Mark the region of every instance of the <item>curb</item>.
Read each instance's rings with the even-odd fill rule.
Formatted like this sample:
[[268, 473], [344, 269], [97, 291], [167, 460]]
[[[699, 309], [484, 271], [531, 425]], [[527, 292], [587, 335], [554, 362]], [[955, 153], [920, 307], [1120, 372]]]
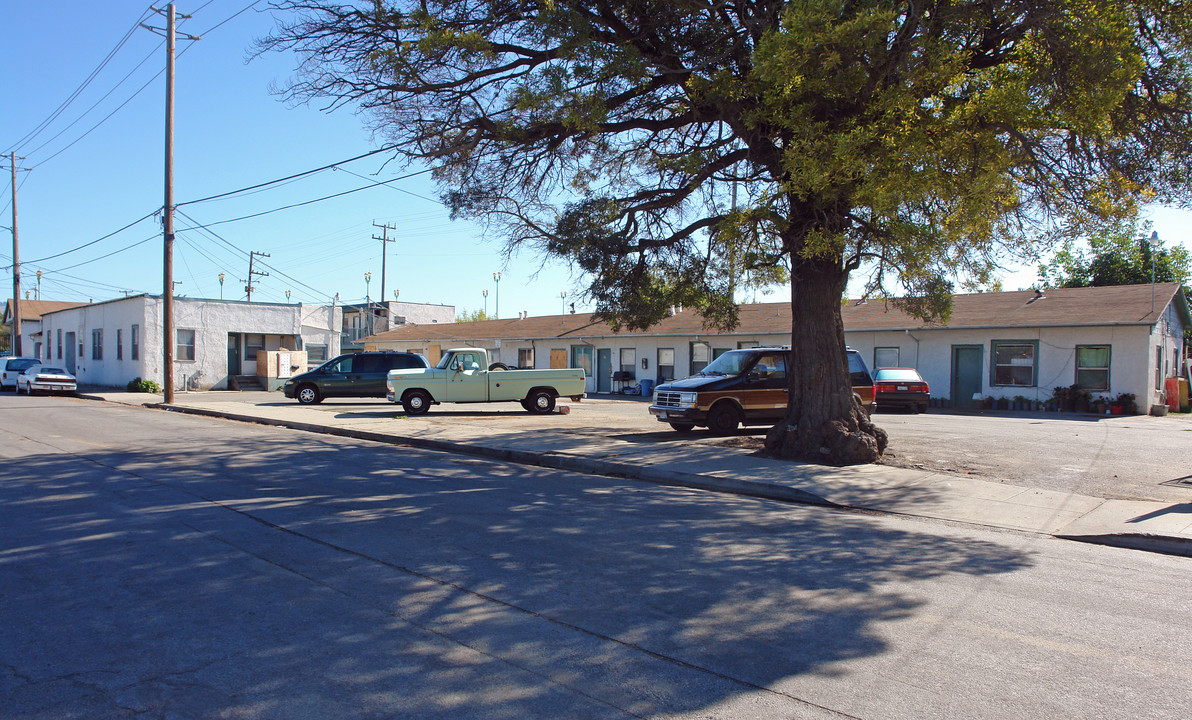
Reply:
[[[163, 402], [149, 402], [139, 407], [283, 428], [394, 445], [404, 445], [429, 450], [492, 459], [518, 464], [635, 480], [665, 486], [679, 487], [819, 507], [894, 517], [927, 517], [834, 502], [800, 489], [737, 478], [714, 478], [653, 467], [553, 453], [546, 453], [471, 445], [455, 442], [335, 427], [319, 424], [267, 418], [199, 408], [167, 405]], [[1066, 533], [1062, 531], [1051, 533], [1030, 533], [1058, 539], [1179, 556], [1192, 557], [1192, 539], [1141, 533], [1102, 533], [1090, 534]], [[951, 521], [976, 527], [1007, 529], [1002, 526], [957, 520]], [[108, 402], [103, 396], [79, 394], [75, 397]]]

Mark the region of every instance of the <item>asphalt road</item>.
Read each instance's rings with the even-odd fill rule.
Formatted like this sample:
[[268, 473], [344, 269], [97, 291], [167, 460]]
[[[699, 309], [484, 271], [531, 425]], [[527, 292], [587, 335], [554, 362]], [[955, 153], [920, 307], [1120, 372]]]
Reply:
[[[928, 413], [878, 412], [872, 419], [890, 435], [890, 445], [882, 464], [944, 472], [1059, 492], [1111, 498], [1184, 502], [1192, 500], [1192, 416], [1101, 416], [1066, 413], [973, 413], [932, 410]], [[744, 428], [732, 438], [715, 438], [703, 430], [681, 436], [648, 414], [647, 404], [639, 399], [602, 399], [571, 403], [572, 417], [529, 416], [515, 404], [440, 405], [418, 418], [405, 418], [397, 407], [381, 399], [342, 399], [304, 408], [312, 414], [399, 417], [402, 422], [515, 424], [529, 432], [544, 426], [554, 431], [605, 432], [648, 442], [664, 442], [678, 447], [686, 443], [727, 443], [760, 451], [767, 427]], [[242, 412], [250, 413], [254, 404], [296, 404], [277, 393], [199, 393], [204, 402], [222, 402], [247, 406]]]
[[1192, 703], [1191, 560], [899, 518], [869, 516], [648, 485], [74, 399], [1, 396], [0, 401], [0, 505], [6, 509], [0, 528], [0, 707], [4, 718], [454, 718], [892, 718], [1183, 717]]

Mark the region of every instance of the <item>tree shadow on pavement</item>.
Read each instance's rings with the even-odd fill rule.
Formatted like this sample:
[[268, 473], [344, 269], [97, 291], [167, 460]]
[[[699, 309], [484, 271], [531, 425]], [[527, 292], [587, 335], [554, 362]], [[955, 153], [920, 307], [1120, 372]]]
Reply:
[[805, 674], [834, 672], [835, 663], [887, 652], [880, 626], [916, 615], [924, 601], [897, 586], [953, 575], [984, 576], [1013, 572], [1032, 565], [1030, 555], [1007, 545], [955, 537], [892, 521], [325, 437], [246, 427], [243, 438], [214, 447], [195, 436], [167, 446], [19, 457], [0, 482], [7, 519], [0, 527], [0, 561], [8, 586], [23, 590], [6, 598], [6, 630], [0, 634], [0, 685], [8, 717], [116, 717], [126, 710], [184, 716], [493, 718], [651, 716], [700, 712], [744, 694], [761, 693], [797, 707], [777, 686]]

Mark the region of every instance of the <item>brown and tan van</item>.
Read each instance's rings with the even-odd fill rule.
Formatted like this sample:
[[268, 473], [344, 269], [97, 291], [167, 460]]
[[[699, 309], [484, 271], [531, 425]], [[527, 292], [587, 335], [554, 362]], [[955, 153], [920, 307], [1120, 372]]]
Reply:
[[[679, 432], [687, 432], [697, 426], [708, 427], [713, 433], [721, 435], [733, 433], [739, 426], [775, 423], [786, 413], [788, 390], [787, 369], [791, 351], [784, 347], [735, 349], [721, 355], [696, 375], [657, 386], [649, 412]], [[872, 413], [874, 401], [873, 379], [863, 359], [856, 350], [846, 349], [854, 392], [868, 412]]]

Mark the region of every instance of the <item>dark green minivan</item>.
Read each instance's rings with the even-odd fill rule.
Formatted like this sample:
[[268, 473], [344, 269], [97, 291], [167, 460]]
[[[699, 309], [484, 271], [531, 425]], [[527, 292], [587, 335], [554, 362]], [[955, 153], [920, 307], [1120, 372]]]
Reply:
[[341, 355], [308, 372], [290, 378], [283, 386], [283, 392], [286, 398], [296, 398], [300, 404], [314, 404], [331, 397], [386, 397], [386, 377], [390, 370], [422, 368], [431, 367], [424, 356], [413, 353], [397, 352], [369, 351], [357, 353]]

